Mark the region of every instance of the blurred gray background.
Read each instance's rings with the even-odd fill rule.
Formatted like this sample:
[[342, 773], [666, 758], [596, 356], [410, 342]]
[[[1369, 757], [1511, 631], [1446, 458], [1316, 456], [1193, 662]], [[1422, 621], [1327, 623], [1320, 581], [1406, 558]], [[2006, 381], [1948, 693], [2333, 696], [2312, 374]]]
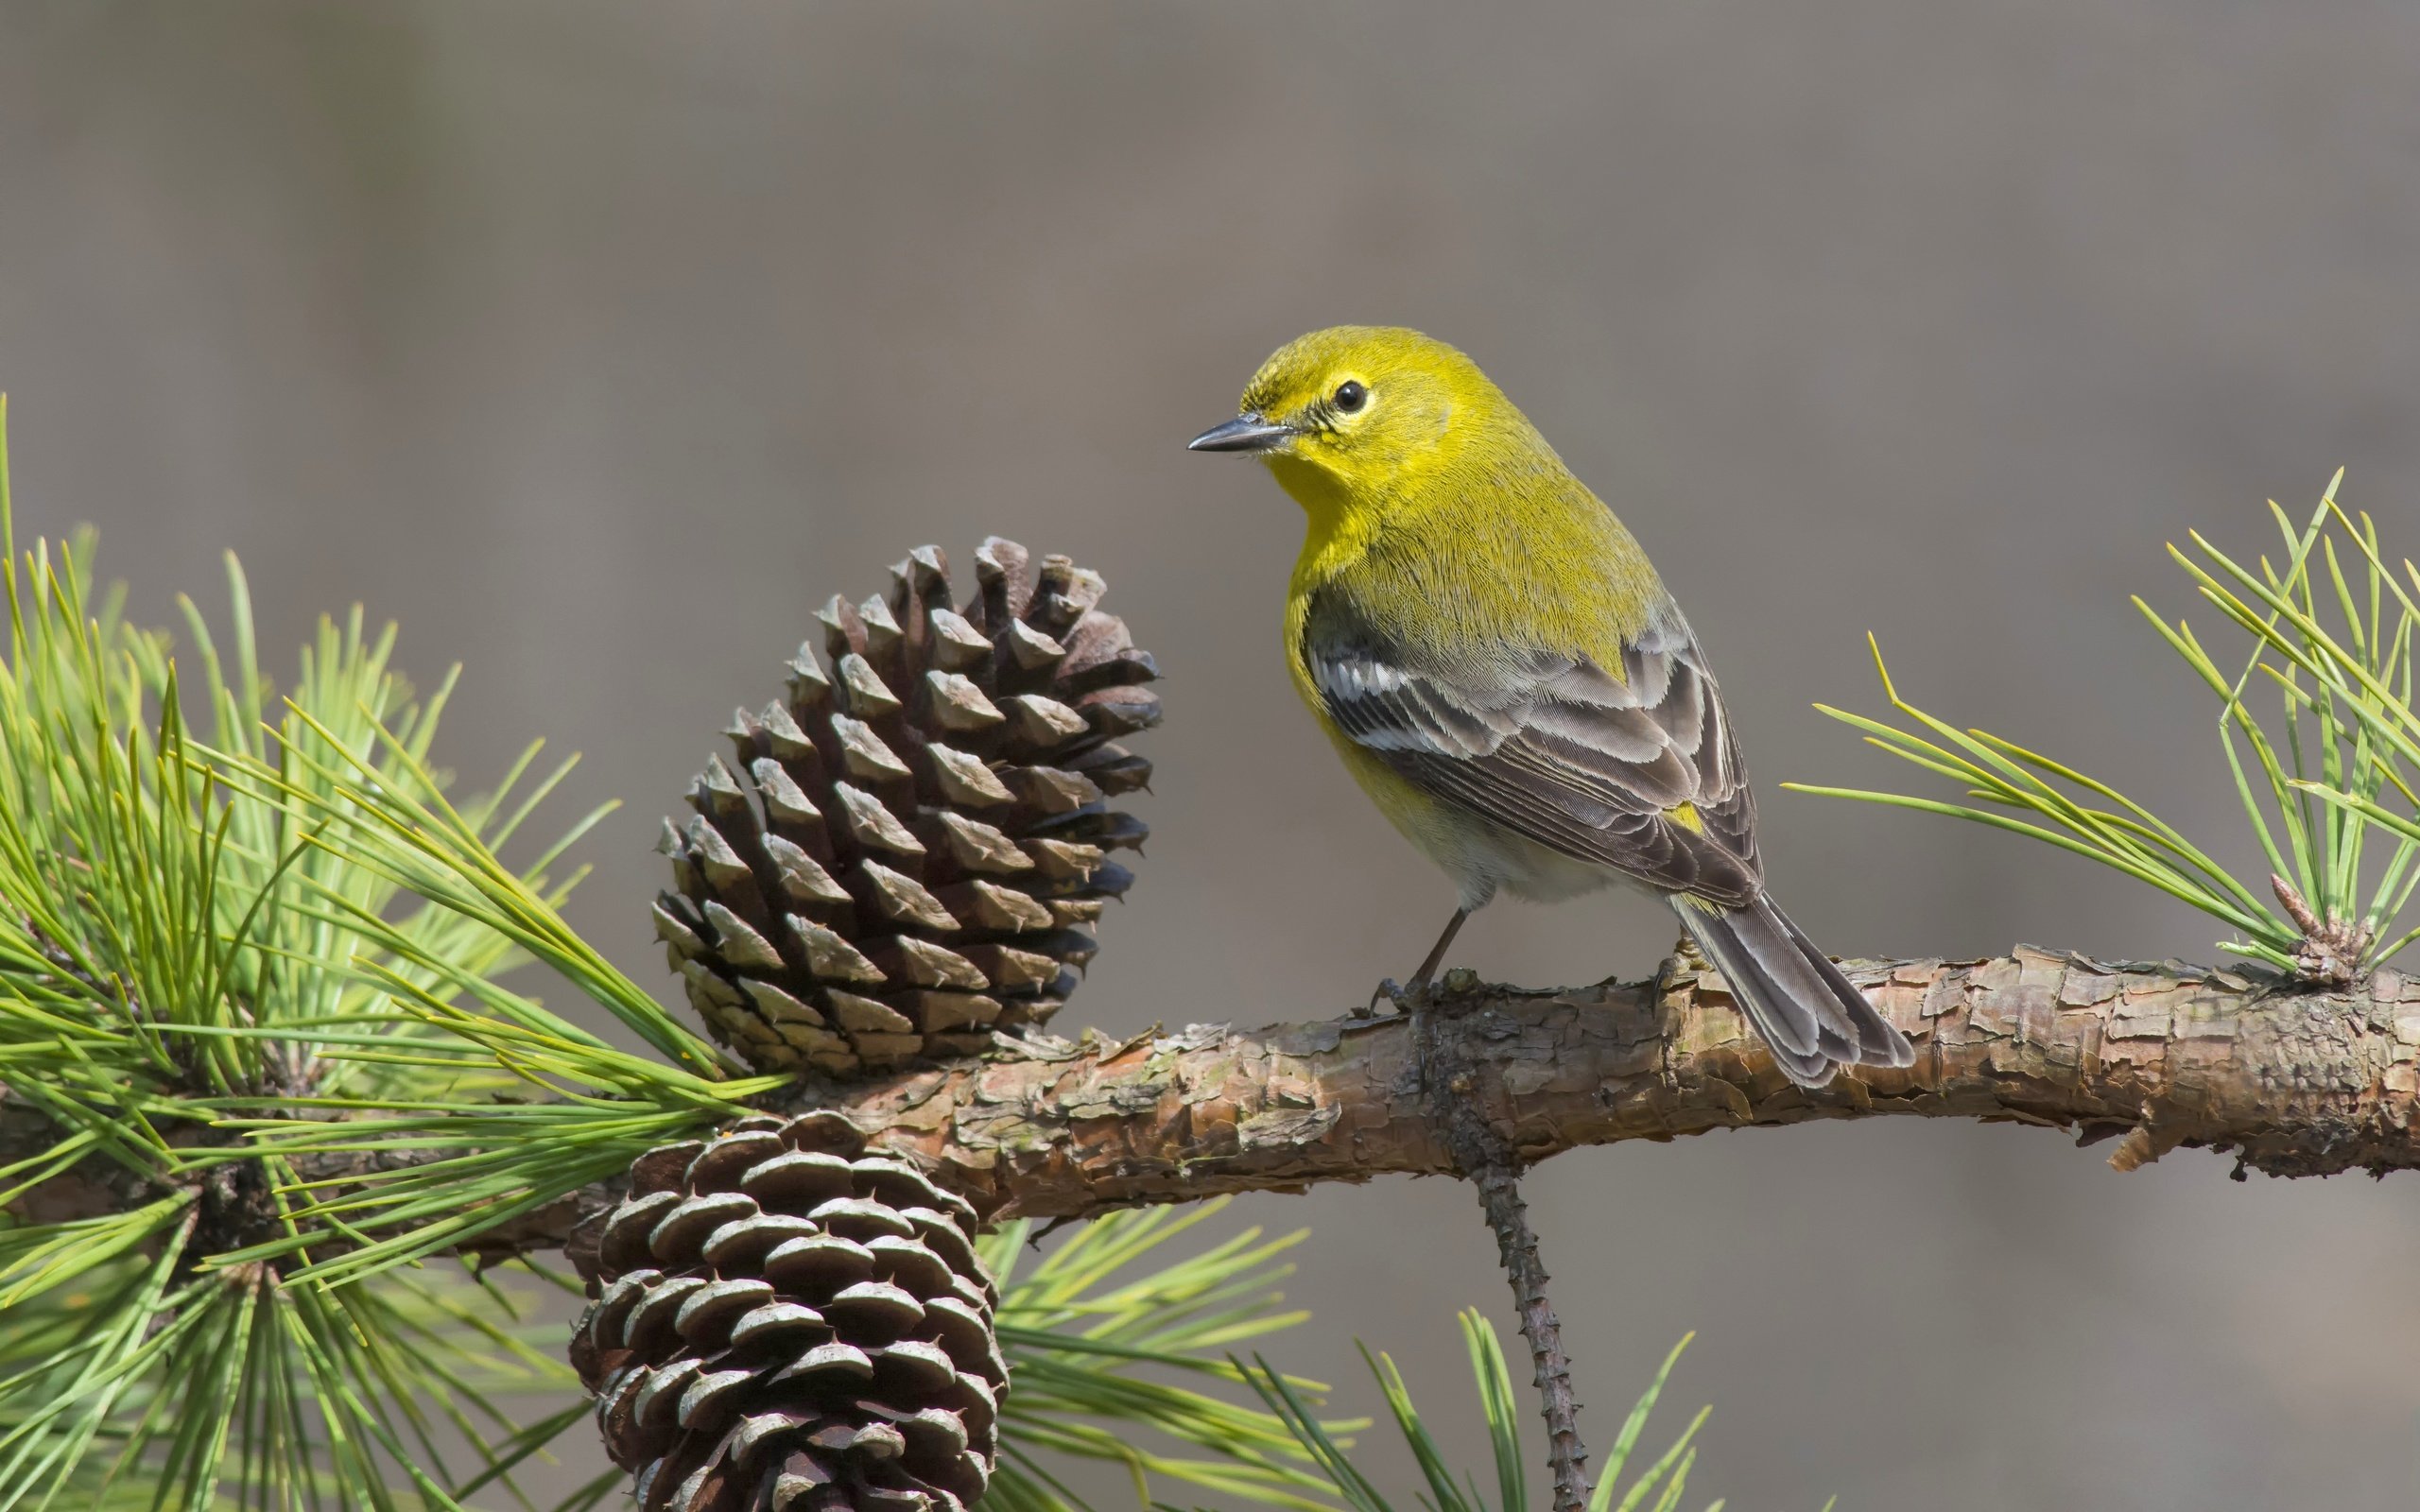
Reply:
[[[2420, 548], [2420, 12], [2404, 4], [2054, 0], [1636, 0], [1625, 5], [141, 5], [0, 4], [0, 387], [9, 393], [20, 532], [95, 523], [141, 614], [165, 622], [177, 589], [217, 600], [222, 547], [242, 554], [273, 647], [354, 600], [403, 621], [407, 666], [470, 665], [442, 749], [475, 782], [532, 733], [587, 753], [578, 791], [631, 800], [596, 837], [578, 919], [645, 981], [663, 980], [645, 928], [653, 833], [734, 703], [763, 701], [825, 593], [873, 592], [908, 546], [1003, 533], [1090, 561], [1169, 671], [1149, 860], [1067, 1023], [1325, 1016], [1417, 960], [1450, 895], [1353, 792], [1285, 683], [1275, 625], [1300, 516], [1255, 467], [1183, 452], [1281, 339], [1338, 320], [1414, 323], [1471, 351], [1646, 540], [1711, 647], [1759, 781], [1912, 782], [1807, 705], [1878, 702], [1863, 634], [1876, 631], [1911, 695], [2092, 765], [2250, 865], [2204, 699], [2126, 602], [2187, 603], [2161, 544], [2196, 525], [2250, 550], [2268, 543], [2265, 497], [2305, 509], [2338, 465], [2403, 551]], [[1717, 1403], [1692, 1491], [1765, 1508], [2392, 1508], [2420, 1503], [2420, 1210], [2407, 1182], [2229, 1183], [2226, 1160], [2187, 1151], [2132, 1177], [2045, 1131], [1884, 1121], [1574, 1153], [1531, 1181], [1599, 1442], [1670, 1340], [1697, 1328], [1675, 1401]], [[2121, 956], [2212, 956], [2213, 925], [2080, 863], [1941, 821], [1768, 792], [1766, 835], [1777, 893], [1839, 952], [1986, 954], [2021, 939]], [[1371, 1405], [1349, 1338], [1392, 1349], [1470, 1456], [1479, 1450], [1451, 1310], [1475, 1300], [1511, 1326], [1476, 1204], [1451, 1183], [1394, 1181], [1242, 1205], [1253, 1222], [1316, 1228], [1292, 1291], [1318, 1314], [1277, 1353]], [[1493, 977], [1543, 984], [1651, 971], [1671, 931], [1658, 912], [1611, 901], [1482, 915], [1459, 955]]]

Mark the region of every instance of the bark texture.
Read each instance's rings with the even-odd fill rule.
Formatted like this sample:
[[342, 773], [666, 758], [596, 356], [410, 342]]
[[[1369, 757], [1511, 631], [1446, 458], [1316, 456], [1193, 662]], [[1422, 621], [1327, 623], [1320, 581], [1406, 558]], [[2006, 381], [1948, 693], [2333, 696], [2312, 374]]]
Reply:
[[[1791, 1087], [1773, 1066], [1713, 974], [1674, 962], [1654, 981], [1536, 991], [1486, 986], [1441, 994], [1438, 1033], [1467, 1064], [1468, 1100], [1525, 1164], [1579, 1145], [1813, 1120], [1908, 1114], [2037, 1124], [2118, 1142], [2110, 1163], [2129, 1170], [2183, 1144], [2234, 1151], [2242, 1168], [2290, 1177], [2420, 1167], [2420, 978], [2386, 970], [2340, 992], [2289, 992], [2256, 975], [2171, 964], [2106, 963], [2026, 948], [1992, 960], [1853, 960], [1843, 965], [1919, 1050], [1908, 1070], [1855, 1069], [1818, 1091]], [[845, 1086], [802, 1084], [797, 1105], [835, 1107], [964, 1193], [989, 1217], [1080, 1217], [1114, 1208], [1395, 1174], [1453, 1175], [1459, 1168], [1428, 1113], [1407, 1019], [1391, 1015], [1236, 1029], [1224, 1024], [1001, 1049], [985, 1060]], [[95, 1161], [23, 1198], [14, 1211], [40, 1222], [113, 1210], [140, 1197]], [[611, 1198], [582, 1193], [514, 1225], [514, 1246], [558, 1246], [580, 1213]], [[56, 1136], [45, 1120], [0, 1097], [0, 1161], [32, 1155]]]
[[[2175, 964], [2108, 963], [2023, 947], [1991, 960], [1852, 960], [1843, 966], [1918, 1048], [1906, 1070], [1854, 1068], [1816, 1091], [1790, 1086], [1768, 1057], [1715, 974], [1673, 961], [1652, 981], [1540, 991], [1485, 986], [1443, 995], [1441, 1029], [1468, 1059], [1470, 1098], [1525, 1163], [1577, 1146], [1805, 1121], [1904, 1114], [2036, 1124], [2119, 1141], [2110, 1163], [2130, 1170], [2183, 1144], [2235, 1151], [2242, 1168], [2288, 1177], [2420, 1167], [2420, 980], [2391, 971], [2340, 992], [2286, 992], [2273, 980]], [[846, 1091], [840, 1103], [883, 1142], [940, 1170], [991, 1216], [1079, 1217], [1107, 1209], [1390, 1174], [1453, 1174], [1456, 1163], [1426, 1112], [1408, 1020], [1392, 1015], [1237, 1030], [1224, 1024], [1022, 1050], [977, 1066], [928, 1071]]]

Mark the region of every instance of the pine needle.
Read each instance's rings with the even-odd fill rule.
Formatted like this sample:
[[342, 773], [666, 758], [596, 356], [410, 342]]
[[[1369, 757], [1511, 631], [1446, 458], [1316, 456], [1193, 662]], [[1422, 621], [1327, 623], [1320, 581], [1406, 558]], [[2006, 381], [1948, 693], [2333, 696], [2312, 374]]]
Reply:
[[[1904, 724], [1875, 720], [1819, 703], [1818, 711], [1862, 732], [1870, 744], [1957, 785], [1970, 804], [1889, 792], [1786, 783], [1789, 789], [1945, 816], [2007, 831], [2100, 863], [2213, 917], [2232, 933], [2219, 947], [2311, 985], [2341, 986], [2360, 978], [2420, 936], [2420, 927], [2394, 933], [2420, 885], [2420, 811], [2411, 774], [2420, 770], [2420, 714], [2412, 700], [2412, 648], [2420, 618], [2420, 573], [2407, 560], [2399, 576], [2384, 558], [2374, 521], [2346, 513], [2334, 497], [2341, 472], [2300, 528], [2272, 503], [2286, 564], [2246, 566], [2196, 532], [2169, 552], [2204, 601], [2250, 644], [2239, 670], [2222, 667], [2185, 620], [2169, 623], [2138, 597], [2134, 602], [2153, 628], [2220, 702], [2216, 731], [2248, 826], [2272, 868], [2268, 879], [2238, 879], [2148, 808], [2067, 765], [1980, 730], [1959, 730], [1900, 697], [1876, 644], [1872, 647], [1886, 699]], [[2276, 699], [2273, 717], [2259, 713], [2265, 699]]]

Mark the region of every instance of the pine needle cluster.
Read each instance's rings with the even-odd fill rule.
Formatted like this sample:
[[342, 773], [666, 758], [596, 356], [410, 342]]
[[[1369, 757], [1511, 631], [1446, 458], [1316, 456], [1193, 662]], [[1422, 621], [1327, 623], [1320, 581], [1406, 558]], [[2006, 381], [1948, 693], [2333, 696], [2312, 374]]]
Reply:
[[2153, 810], [2070, 765], [1983, 730], [1958, 728], [1902, 698], [1875, 645], [1885, 698], [1911, 729], [1818, 704], [1877, 747], [1959, 785], [1972, 804], [1885, 792], [1787, 783], [1791, 789], [1938, 814], [2017, 833], [2101, 864], [2211, 916], [2232, 932], [2219, 946], [2304, 986], [2340, 988], [2360, 979], [2420, 937], [2420, 926], [2400, 927], [2420, 886], [2420, 712], [2413, 704], [2413, 641], [2420, 620], [2420, 566], [2387, 559], [2374, 520], [2337, 504], [2338, 474], [2305, 524], [2269, 506], [2282, 540], [2281, 559], [2241, 563], [2197, 532], [2169, 551], [2202, 600], [2249, 644], [2245, 652], [2215, 651], [2183, 618], [2171, 623], [2138, 596], [2135, 606], [2219, 702], [2215, 731], [2249, 829], [2271, 870], [2266, 880], [2237, 876]]

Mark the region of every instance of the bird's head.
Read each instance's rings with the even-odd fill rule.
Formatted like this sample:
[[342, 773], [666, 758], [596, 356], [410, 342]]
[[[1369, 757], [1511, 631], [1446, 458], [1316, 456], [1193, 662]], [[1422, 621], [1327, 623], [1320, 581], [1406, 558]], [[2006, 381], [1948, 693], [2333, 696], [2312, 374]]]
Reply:
[[1461, 352], [1415, 331], [1392, 327], [1340, 326], [1311, 333], [1284, 345], [1266, 361], [1244, 391], [1237, 416], [1192, 439], [1190, 450], [1245, 453], [1264, 459], [1288, 492], [1316, 513], [1332, 507], [1367, 510], [1413, 494], [1426, 477], [1455, 461], [1477, 438], [1528, 427], [1495, 385]]

